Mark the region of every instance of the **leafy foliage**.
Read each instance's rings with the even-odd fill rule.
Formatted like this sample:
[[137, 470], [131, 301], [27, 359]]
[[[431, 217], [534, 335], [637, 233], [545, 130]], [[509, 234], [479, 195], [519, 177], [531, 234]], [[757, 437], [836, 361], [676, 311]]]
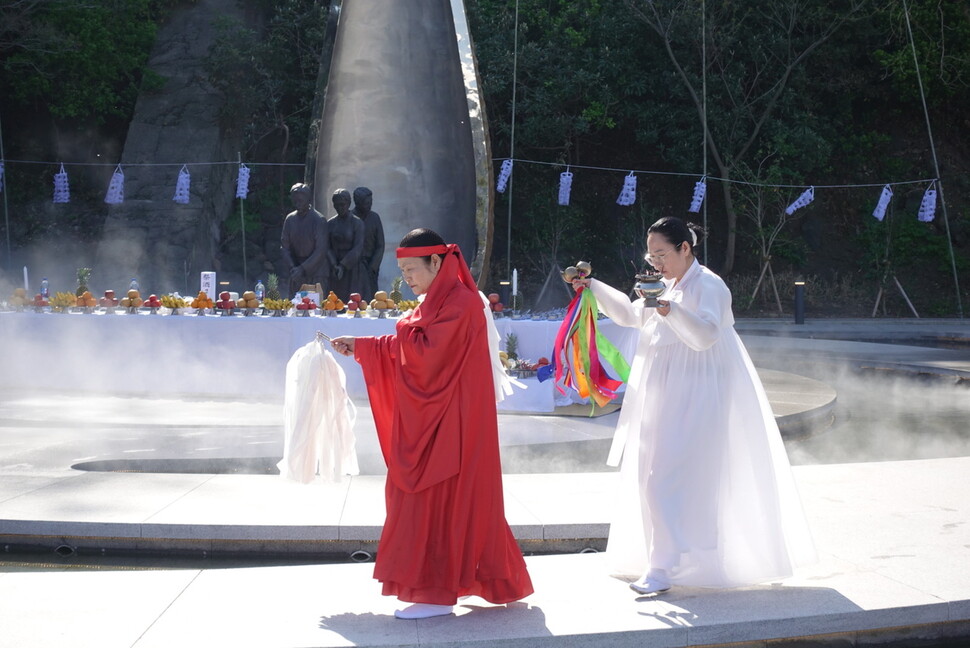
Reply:
[[[34, 3], [29, 23], [30, 31], [20, 40], [13, 39], [10, 50], [2, 61], [7, 92], [16, 100], [25, 104], [44, 105], [54, 117], [103, 120], [105, 116], [129, 117], [139, 91], [145, 64], [156, 33], [156, 13], [161, 7], [150, 0], [102, 0], [98, 2], [58, 2]], [[6, 0], [8, 7], [17, 3]]]

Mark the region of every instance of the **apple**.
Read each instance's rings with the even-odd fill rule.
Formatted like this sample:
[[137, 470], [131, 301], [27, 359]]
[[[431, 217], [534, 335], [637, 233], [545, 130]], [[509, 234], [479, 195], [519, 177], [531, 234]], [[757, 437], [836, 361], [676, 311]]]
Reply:
[[502, 303], [495, 303], [493, 307], [494, 312], [501, 312], [505, 309]]
[[350, 301], [356, 303], [360, 303], [362, 300], [362, 295], [358, 293], [354, 292], [356, 293], [352, 293], [349, 297]]
[[219, 299], [223, 301], [229, 301], [230, 297], [230, 293], [228, 291], [224, 291], [219, 294]]
[[357, 311], [359, 308], [359, 303], [356, 301], [350, 301], [347, 306], [348, 310], [352, 312], [353, 311]]
[[499, 303], [500, 297], [497, 293], [490, 293], [488, 296], [488, 301], [493, 304]]

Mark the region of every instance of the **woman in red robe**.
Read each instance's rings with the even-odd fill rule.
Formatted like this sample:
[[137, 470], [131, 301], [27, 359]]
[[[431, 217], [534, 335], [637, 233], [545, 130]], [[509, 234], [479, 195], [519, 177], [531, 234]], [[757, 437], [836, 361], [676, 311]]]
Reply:
[[332, 341], [335, 351], [356, 357], [362, 368], [388, 474], [386, 482], [386, 519], [378, 548], [374, 576], [383, 583], [383, 593], [414, 604], [394, 613], [399, 618], [421, 618], [450, 614], [458, 597], [473, 595], [500, 605], [530, 595], [533, 589], [522, 555], [505, 518], [497, 428], [496, 396], [486, 318], [490, 316], [457, 245], [445, 245], [443, 239], [431, 230], [417, 229], [405, 236], [396, 252], [403, 277], [416, 295], [425, 295], [420, 305], [397, 322], [396, 334], [379, 337], [341, 337]]

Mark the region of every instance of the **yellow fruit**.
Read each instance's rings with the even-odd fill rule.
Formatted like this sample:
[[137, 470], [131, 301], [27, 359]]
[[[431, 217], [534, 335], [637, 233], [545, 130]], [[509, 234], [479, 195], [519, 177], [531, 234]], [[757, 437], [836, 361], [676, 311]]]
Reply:
[[121, 302], [120, 302], [122, 307], [127, 307], [125, 308], [131, 307], [132, 303], [131, 304], [131, 299], [126, 297], [127, 298], [122, 298]]
[[138, 290], [134, 289], [130, 289], [127, 293], [127, 298], [132, 299], [139, 298], [140, 294]]
[[374, 296], [374, 299], [380, 301], [384, 301], [388, 299], [388, 293], [385, 291], [377, 291]]

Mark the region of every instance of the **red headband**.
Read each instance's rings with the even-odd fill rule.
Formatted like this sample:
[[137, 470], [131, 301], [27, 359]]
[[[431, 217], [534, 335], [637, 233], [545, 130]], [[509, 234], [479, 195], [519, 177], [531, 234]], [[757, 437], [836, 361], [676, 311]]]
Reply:
[[444, 255], [450, 251], [448, 245], [433, 245], [435, 246], [412, 247], [400, 247], [396, 249], [396, 258], [419, 257], [429, 256], [433, 254]]

